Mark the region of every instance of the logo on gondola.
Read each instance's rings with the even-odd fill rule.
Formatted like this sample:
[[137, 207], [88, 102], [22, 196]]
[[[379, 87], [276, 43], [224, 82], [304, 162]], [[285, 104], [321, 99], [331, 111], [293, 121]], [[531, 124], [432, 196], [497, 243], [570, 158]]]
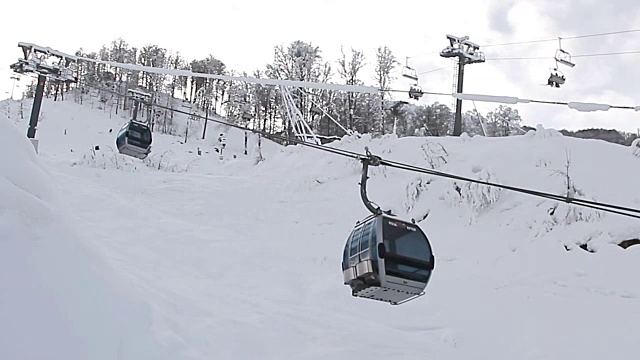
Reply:
[[402, 229], [406, 229], [411, 231], [415, 231], [417, 230], [415, 227], [411, 226], [399, 221], [394, 221], [388, 220], [388, 224], [392, 226], [397, 227]]

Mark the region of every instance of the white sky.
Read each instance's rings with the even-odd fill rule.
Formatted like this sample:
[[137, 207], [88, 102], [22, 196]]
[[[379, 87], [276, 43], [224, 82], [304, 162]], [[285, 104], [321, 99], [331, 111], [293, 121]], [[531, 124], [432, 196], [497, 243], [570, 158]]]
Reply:
[[[640, 28], [640, 4], [633, 0], [612, 0], [606, 3], [589, 0], [563, 0], [561, 4], [553, 0], [417, 1], [394, 1], [330, 0], [303, 2], [298, 0], [204, 1], [177, 2], [159, 1], [112, 1], [98, 5], [76, 0], [69, 0], [56, 7], [42, 0], [29, 1], [29, 9], [12, 0], [0, 6], [4, 20], [0, 23], [0, 98], [8, 98], [12, 85], [10, 65], [22, 55], [17, 43], [22, 40], [73, 54], [80, 46], [86, 51], [96, 51], [120, 36], [136, 48], [151, 43], [176, 51], [191, 60], [213, 55], [223, 61], [230, 69], [251, 72], [258, 68], [262, 69], [273, 59], [273, 47], [299, 39], [319, 46], [326, 60], [336, 61], [342, 45], [364, 50], [370, 64], [374, 61], [375, 48], [380, 45], [388, 45], [403, 64], [406, 56], [420, 55], [409, 60], [419, 73], [448, 65], [447, 69], [421, 76], [420, 84], [425, 91], [452, 92], [453, 61], [439, 57], [438, 52], [448, 44], [445, 34], [470, 35], [470, 40], [480, 45], [571, 36]], [[464, 92], [558, 101], [582, 101], [634, 106], [639, 105], [638, 87], [640, 76], [635, 70], [639, 55], [575, 58], [576, 68], [562, 68], [568, 81], [560, 90], [545, 86], [550, 68], [556, 66], [553, 60], [493, 61], [466, 66]], [[640, 126], [640, 113], [623, 109], [594, 113], [581, 113], [563, 106], [521, 104], [516, 106], [527, 125], [572, 129], [602, 127], [635, 132]], [[584, 54], [640, 50], [640, 32], [626, 34], [563, 41], [563, 48], [574, 54]], [[558, 45], [556, 41], [533, 44], [482, 48], [488, 58], [553, 56]], [[420, 102], [425, 104], [437, 101], [450, 105], [453, 98], [424, 96]], [[499, 104], [475, 102], [479, 112], [486, 113]], [[401, 89], [408, 88], [408, 81], [400, 78], [393, 86]], [[371, 73], [361, 78], [371, 86]], [[463, 110], [473, 109], [473, 104], [464, 102]], [[409, 100], [401, 93], [394, 97]], [[23, 90], [16, 88], [16, 97]]]

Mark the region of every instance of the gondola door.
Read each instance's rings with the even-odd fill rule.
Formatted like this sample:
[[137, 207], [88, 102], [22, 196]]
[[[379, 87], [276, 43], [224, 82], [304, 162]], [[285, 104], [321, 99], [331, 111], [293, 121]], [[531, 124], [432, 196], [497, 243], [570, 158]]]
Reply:
[[384, 284], [399, 291], [417, 295], [422, 293], [431, 276], [434, 265], [433, 252], [426, 236], [418, 226], [382, 215], [378, 225], [381, 229], [382, 238], [378, 243], [378, 255], [382, 259], [380, 274]]

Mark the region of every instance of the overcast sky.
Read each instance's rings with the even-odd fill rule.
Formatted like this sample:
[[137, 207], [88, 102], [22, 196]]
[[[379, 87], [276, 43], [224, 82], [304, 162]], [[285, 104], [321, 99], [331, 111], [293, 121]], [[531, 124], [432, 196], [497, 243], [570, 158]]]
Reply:
[[[3, 18], [0, 27], [0, 98], [7, 98], [12, 86], [10, 65], [22, 55], [17, 43], [22, 40], [73, 54], [81, 47], [87, 51], [96, 51], [120, 36], [136, 48], [151, 43], [176, 51], [191, 60], [213, 55], [232, 69], [251, 72], [263, 67], [273, 59], [273, 46], [301, 40], [320, 46], [324, 58], [335, 62], [340, 53], [340, 46], [362, 49], [372, 64], [377, 45], [388, 45], [403, 64], [407, 55], [411, 66], [422, 72], [444, 67], [448, 68], [420, 76], [420, 84], [425, 91], [452, 92], [453, 61], [439, 56], [438, 52], [447, 45], [446, 34], [470, 36], [470, 40], [481, 45], [554, 38], [635, 29], [640, 29], [640, 4], [635, 0], [610, 0], [606, 2], [591, 0], [520, 0], [394, 1], [328, 0], [308, 2], [298, 0], [204, 1], [128, 1], [118, 0], [96, 4], [75, 0], [68, 0], [53, 7], [51, 1], [31, 0], [28, 8], [15, 1], [6, 1], [0, 8]], [[503, 95], [542, 100], [595, 102], [616, 105], [640, 105], [640, 74], [637, 70], [640, 54], [574, 58], [575, 68], [562, 67], [568, 82], [560, 89], [545, 86], [553, 60], [490, 61], [465, 67], [464, 93]], [[525, 124], [570, 129], [593, 127], [615, 128], [635, 132], [640, 126], [640, 112], [621, 110], [592, 113], [577, 112], [566, 107], [534, 104], [517, 104]], [[562, 47], [574, 55], [640, 50], [640, 31], [626, 34], [563, 40]], [[557, 41], [519, 45], [482, 47], [488, 59], [511, 57], [552, 57], [558, 47]], [[424, 96], [419, 103], [427, 104], [436, 101], [450, 105], [452, 97]], [[499, 105], [493, 103], [475, 102], [479, 112], [486, 113]], [[406, 80], [398, 79], [393, 87], [403, 89], [409, 87]], [[472, 109], [474, 105], [465, 101], [462, 110]], [[362, 77], [370, 85], [372, 73]], [[396, 94], [396, 98], [405, 99], [406, 95]]]

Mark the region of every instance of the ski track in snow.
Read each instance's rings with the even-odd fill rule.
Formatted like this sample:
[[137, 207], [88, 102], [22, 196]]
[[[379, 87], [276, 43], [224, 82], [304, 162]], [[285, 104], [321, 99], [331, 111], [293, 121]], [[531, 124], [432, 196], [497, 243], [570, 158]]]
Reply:
[[[622, 250], [611, 244], [592, 254], [579, 250], [565, 252], [562, 242], [584, 236], [591, 231], [628, 229], [638, 235], [640, 224], [608, 214], [601, 224], [557, 228], [543, 236], [534, 235], [547, 208], [537, 198], [505, 192], [472, 222], [465, 208], [448, 206], [442, 198], [451, 181], [434, 178], [426, 195], [415, 203], [416, 213], [431, 207], [432, 214], [420, 224], [433, 242], [437, 266], [426, 296], [398, 307], [351, 297], [340, 270], [342, 246], [355, 222], [367, 215], [358, 195], [359, 166], [356, 162], [298, 147], [282, 149], [263, 139], [265, 161], [257, 165], [242, 156], [243, 133], [228, 130], [226, 158], [220, 162], [212, 149], [217, 133], [225, 128], [212, 126], [205, 141], [193, 138], [186, 144], [176, 144], [180, 138], [154, 134], [154, 155], [171, 149], [171, 161], [184, 167], [188, 162], [197, 162], [188, 172], [155, 171], [135, 161], [121, 169], [93, 167], [77, 163], [93, 144], [100, 144], [104, 154], [114, 142], [108, 128], [118, 129], [126, 120], [67, 101], [59, 104], [46, 99], [42, 106], [45, 117], [38, 130], [42, 161], [51, 174], [51, 180], [72, 215], [71, 221], [87, 246], [95, 248], [153, 310], [152, 328], [161, 345], [187, 359], [355, 359], [430, 359], [569, 359], [634, 358], [640, 329], [640, 295], [636, 277], [640, 246]], [[472, 168], [486, 168], [505, 183], [547, 191], [562, 191], [562, 179], [549, 174], [563, 167], [566, 149], [570, 148], [576, 182], [586, 193], [608, 202], [627, 204], [640, 197], [634, 187], [638, 161], [627, 148], [597, 141], [527, 135], [503, 139], [434, 139], [446, 147], [450, 157], [443, 170], [473, 177]], [[419, 138], [389, 139], [345, 139], [337, 146], [361, 152], [365, 144], [382, 157], [426, 166]], [[368, 192], [375, 202], [402, 210], [407, 185], [420, 174], [373, 168]], [[580, 159], [606, 159], [597, 175], [586, 165], [580, 167]], [[204, 149], [209, 152], [200, 158], [184, 150]], [[27, 119], [17, 123], [26, 130]]]

